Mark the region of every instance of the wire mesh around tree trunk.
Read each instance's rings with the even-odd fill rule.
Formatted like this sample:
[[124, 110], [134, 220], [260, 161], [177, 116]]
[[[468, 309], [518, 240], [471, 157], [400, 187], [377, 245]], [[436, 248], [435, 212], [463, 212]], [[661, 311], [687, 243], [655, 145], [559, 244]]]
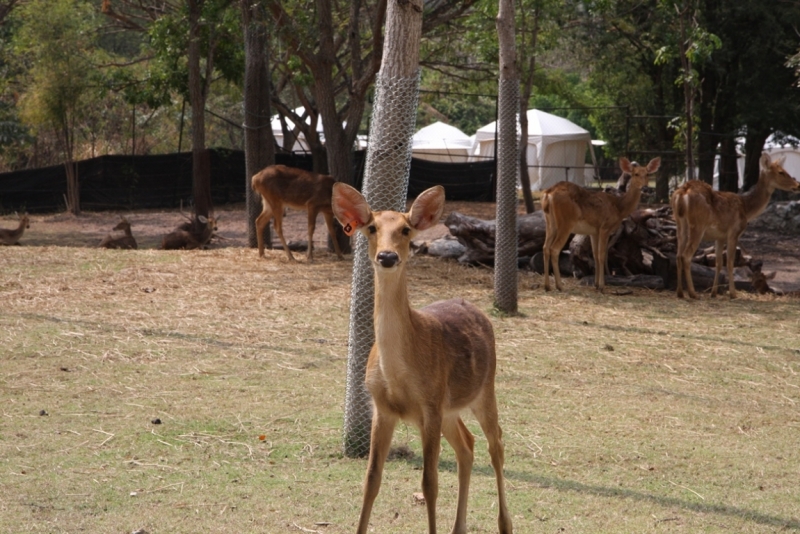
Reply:
[[[376, 94], [373, 110], [362, 193], [373, 211], [391, 210], [404, 212], [406, 199], [411, 158], [411, 139], [414, 133], [420, 74], [410, 78], [387, 78], [380, 76], [376, 81]], [[366, 363], [374, 341], [374, 272], [368, 253], [367, 239], [358, 232], [356, 240], [351, 296], [351, 306], [344, 423], [344, 454], [349, 457], [361, 457], [369, 453], [372, 412], [371, 397], [365, 386]]]
[[517, 113], [519, 109], [519, 79], [500, 80], [499, 87], [500, 92], [497, 129], [498, 135], [498, 153], [497, 158], [498, 172], [496, 220], [494, 281], [495, 291], [495, 305], [499, 310], [510, 313], [517, 312], [518, 278], [517, 258], [518, 254], [517, 207], [517, 184], [519, 167], [517, 129]]

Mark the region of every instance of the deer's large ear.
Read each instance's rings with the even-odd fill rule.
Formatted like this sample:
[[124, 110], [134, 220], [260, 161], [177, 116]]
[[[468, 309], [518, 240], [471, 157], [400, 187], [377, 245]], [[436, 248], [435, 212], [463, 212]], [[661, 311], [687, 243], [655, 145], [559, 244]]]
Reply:
[[342, 225], [346, 235], [351, 236], [358, 230], [368, 224], [372, 218], [372, 213], [369, 206], [364, 198], [359, 191], [349, 185], [338, 182], [333, 184], [332, 199], [332, 209], [335, 216]]
[[417, 230], [424, 230], [433, 226], [438, 223], [444, 213], [445, 192], [443, 187], [438, 185], [426, 190], [418, 196], [412, 205], [408, 218], [411, 226]]
[[623, 156], [624, 157], [620, 157], [619, 161], [620, 169], [621, 169], [623, 173], [628, 173], [629, 175], [632, 171], [632, 167], [631, 163], [628, 158]]
[[771, 159], [768, 153], [764, 152], [763, 152], [761, 157], [760, 160], [760, 166], [762, 170], [768, 170], [771, 164]]
[[648, 164], [646, 168], [648, 174], [651, 174], [657, 172], [660, 167], [661, 162], [661, 158], [660, 157], [656, 157], [651, 160]]

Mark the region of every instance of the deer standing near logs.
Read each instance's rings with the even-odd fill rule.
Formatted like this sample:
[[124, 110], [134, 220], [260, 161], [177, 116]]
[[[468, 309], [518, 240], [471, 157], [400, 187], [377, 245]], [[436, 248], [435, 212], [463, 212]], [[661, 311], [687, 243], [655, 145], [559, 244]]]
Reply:
[[274, 218], [276, 231], [289, 260], [295, 261], [283, 234], [283, 217], [284, 207], [308, 211], [308, 241], [307, 258], [308, 262], [313, 262], [313, 238], [317, 215], [322, 212], [338, 258], [343, 259], [341, 250], [335, 236], [333, 221], [333, 212], [331, 206], [332, 190], [335, 180], [332, 176], [280, 165], [272, 165], [264, 169], [252, 177], [251, 183], [253, 190], [262, 196], [262, 213], [256, 218], [256, 229], [259, 257], [264, 257], [264, 240], [263, 233], [270, 220]]
[[730, 298], [736, 298], [736, 293], [733, 272], [733, 261], [739, 238], [746, 228], [748, 222], [759, 215], [766, 207], [773, 192], [777, 189], [788, 191], [800, 191], [800, 184], [783, 169], [784, 158], [772, 161], [768, 153], [763, 153], [760, 160], [760, 174], [757, 184], [749, 191], [742, 194], [714, 191], [710, 185], [698, 180], [687, 181], [672, 194], [671, 203], [677, 227], [677, 297], [683, 298], [684, 281], [689, 297], [697, 299], [691, 275], [691, 259], [703, 239], [715, 240], [716, 265], [711, 295], [716, 297], [718, 290], [718, 279], [723, 261], [723, 246], [727, 249], [727, 272]]
[[461, 410], [468, 408], [473, 412], [487, 438], [498, 489], [499, 529], [502, 534], [512, 533], [511, 518], [507, 509], [503, 477], [504, 451], [494, 388], [496, 365], [495, 341], [491, 322], [481, 310], [462, 299], [439, 301], [419, 310], [412, 309], [408, 300], [407, 273], [411, 240], [417, 232], [437, 224], [444, 210], [444, 190], [440, 185], [426, 190], [416, 199], [408, 213], [389, 211], [373, 212], [362, 195], [350, 186], [337, 182], [333, 187], [333, 211], [349, 236], [359, 230], [368, 240], [369, 255], [375, 274], [374, 322], [375, 342], [369, 355], [366, 372], [366, 386], [374, 400], [370, 449], [362, 506], [357, 533], [367, 533], [372, 507], [380, 488], [383, 469], [396, 425], [401, 418], [420, 428], [423, 451], [422, 489], [427, 509], [429, 533], [436, 533], [436, 503], [438, 492], [438, 465], [442, 434], [455, 451], [458, 468], [458, 505], [453, 533], [466, 534], [467, 501], [475, 439], [459, 416]]
[[119, 223], [112, 229], [116, 231], [122, 230], [125, 234], [121, 236], [108, 235], [102, 239], [98, 246], [102, 248], [115, 249], [137, 249], [138, 247], [137, 243], [132, 234], [130, 222], [125, 217], [120, 217], [121, 219]]
[[30, 222], [29, 217], [26, 212], [20, 217], [19, 226], [15, 229], [0, 229], [0, 245], [19, 245], [19, 240], [24, 233], [25, 229], [30, 228]]
[[558, 263], [558, 257], [571, 234], [590, 235], [594, 261], [595, 287], [602, 292], [605, 285], [605, 269], [609, 237], [638, 206], [642, 189], [648, 183], [649, 175], [655, 173], [660, 166], [660, 158], [653, 158], [645, 168], [635, 162], [631, 162], [623, 156], [619, 161], [622, 172], [630, 174], [631, 180], [625, 193], [621, 196], [601, 191], [593, 191], [570, 182], [561, 182], [546, 190], [542, 197], [542, 210], [544, 214], [546, 226], [546, 235], [543, 249], [544, 273], [544, 289], [550, 291], [549, 268], [552, 266], [556, 289], [563, 290]]

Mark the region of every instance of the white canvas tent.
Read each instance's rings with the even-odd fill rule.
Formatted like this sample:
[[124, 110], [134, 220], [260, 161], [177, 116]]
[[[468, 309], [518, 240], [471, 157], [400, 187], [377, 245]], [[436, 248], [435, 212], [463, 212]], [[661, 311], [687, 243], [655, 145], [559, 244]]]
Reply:
[[[276, 144], [283, 147], [283, 132], [279, 115], [272, 116], [271, 126]], [[310, 152], [310, 149], [303, 133], [299, 131], [291, 152]], [[317, 121], [316, 130], [324, 144], [324, 137], [322, 121], [320, 116]], [[297, 115], [302, 117], [305, 112], [305, 107], [297, 107], [294, 111]], [[285, 120], [290, 132], [294, 127], [294, 123], [288, 116]], [[305, 118], [306, 123], [310, 125], [310, 117]]]
[[440, 122], [436, 122], [417, 131], [412, 138], [412, 157], [419, 159], [443, 162], [456, 162], [460, 163], [469, 161], [473, 142], [469, 136], [457, 128]]
[[[770, 135], [765, 142], [763, 151], [769, 154], [771, 159], [784, 158], [783, 168], [794, 178], [800, 179], [800, 140], [790, 136], [781, 136], [781, 142], [777, 141], [775, 135]], [[737, 160], [737, 165], [739, 173], [739, 187], [741, 188], [743, 184], [745, 158], [742, 154]], [[742, 137], [740, 145], [743, 146], [744, 140]], [[715, 179], [717, 178], [715, 166]]]
[[[594, 154], [591, 148], [591, 136], [588, 131], [566, 119], [535, 109], [527, 111], [528, 123], [528, 144], [527, 151], [528, 171], [532, 190], [544, 190], [561, 181], [567, 180], [585, 186], [585, 159], [588, 148], [594, 161]], [[474, 154], [479, 157], [495, 157], [495, 141], [496, 121], [481, 128], [476, 132]]]

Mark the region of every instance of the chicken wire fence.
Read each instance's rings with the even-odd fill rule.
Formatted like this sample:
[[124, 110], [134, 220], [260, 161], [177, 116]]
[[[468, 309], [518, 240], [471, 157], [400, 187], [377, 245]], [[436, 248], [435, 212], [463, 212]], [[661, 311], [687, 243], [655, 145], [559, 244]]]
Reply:
[[500, 79], [499, 86], [500, 94], [497, 125], [498, 139], [498, 151], [497, 158], [498, 172], [496, 218], [494, 285], [495, 295], [495, 306], [502, 311], [512, 313], [517, 311], [518, 268], [517, 263], [518, 249], [517, 212], [517, 181], [519, 168], [517, 127], [519, 104], [519, 79]]
[[[419, 72], [415, 77], [403, 78], [378, 77], [371, 125], [362, 193], [373, 211], [391, 210], [404, 212], [409, 179], [411, 153], [419, 91]], [[344, 427], [344, 454], [349, 457], [361, 457], [369, 453], [372, 412], [371, 397], [365, 386], [366, 363], [374, 340], [373, 312], [374, 308], [374, 273], [368, 254], [368, 242], [364, 236], [357, 232], [354, 254], [347, 370]]]

